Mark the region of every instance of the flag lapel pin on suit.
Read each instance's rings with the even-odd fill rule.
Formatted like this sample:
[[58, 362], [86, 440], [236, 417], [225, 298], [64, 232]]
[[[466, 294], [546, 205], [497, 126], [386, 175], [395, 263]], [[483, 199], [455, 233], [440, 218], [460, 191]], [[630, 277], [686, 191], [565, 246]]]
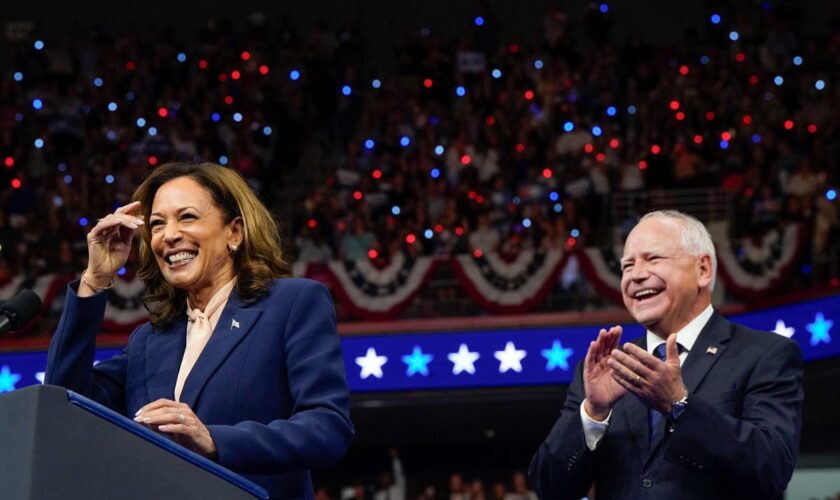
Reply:
[[715, 355], [718, 351], [718, 348], [714, 346], [708, 346], [705, 352], [707, 354]]
[[238, 328], [240, 327], [240, 325], [238, 321], [232, 318], [231, 329]]

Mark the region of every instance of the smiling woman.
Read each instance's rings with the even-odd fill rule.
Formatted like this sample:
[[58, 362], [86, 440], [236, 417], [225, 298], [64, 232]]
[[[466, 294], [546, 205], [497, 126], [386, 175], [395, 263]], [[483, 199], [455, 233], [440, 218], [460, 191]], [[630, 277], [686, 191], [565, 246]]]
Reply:
[[[349, 398], [332, 302], [325, 287], [313, 281], [290, 278], [282, 256], [279, 234], [271, 215], [237, 172], [212, 164], [167, 164], [154, 169], [135, 192], [134, 201], [100, 220], [88, 235], [89, 263], [79, 282], [70, 283], [62, 319], [50, 345], [45, 382], [75, 390], [169, 436], [177, 442], [263, 485], [274, 498], [312, 498], [309, 469], [328, 465], [344, 456], [355, 432], [349, 417]], [[140, 231], [140, 275], [147, 287], [145, 302], [151, 321], [135, 330], [122, 354], [91, 367], [97, 334], [105, 311], [106, 294], [131, 250], [134, 233]]]

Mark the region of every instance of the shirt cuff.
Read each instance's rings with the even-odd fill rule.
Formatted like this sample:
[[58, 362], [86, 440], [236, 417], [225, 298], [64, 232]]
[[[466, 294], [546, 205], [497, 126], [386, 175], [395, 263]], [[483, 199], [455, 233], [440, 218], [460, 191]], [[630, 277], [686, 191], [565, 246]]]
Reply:
[[598, 421], [591, 418], [586, 411], [584, 401], [580, 406], [580, 414], [586, 445], [590, 451], [594, 451], [598, 443], [607, 431], [611, 415], [611, 411], [603, 421]]

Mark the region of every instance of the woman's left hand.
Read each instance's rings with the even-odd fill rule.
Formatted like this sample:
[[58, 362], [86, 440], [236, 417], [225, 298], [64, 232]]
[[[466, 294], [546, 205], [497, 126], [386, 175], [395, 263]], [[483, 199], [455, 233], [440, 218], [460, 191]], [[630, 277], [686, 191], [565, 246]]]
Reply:
[[209, 458], [215, 458], [217, 454], [217, 449], [207, 428], [194, 413], [188, 405], [167, 399], [159, 399], [142, 407], [136, 414], [134, 420], [161, 432], [169, 434], [180, 444], [197, 453]]

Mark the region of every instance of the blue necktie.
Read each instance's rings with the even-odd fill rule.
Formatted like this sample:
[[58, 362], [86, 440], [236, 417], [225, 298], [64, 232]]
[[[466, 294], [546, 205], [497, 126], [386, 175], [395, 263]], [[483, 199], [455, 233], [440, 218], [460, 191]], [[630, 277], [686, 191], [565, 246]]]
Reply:
[[[662, 433], [659, 425], [663, 416], [663, 414], [656, 410], [650, 408], [649, 413], [649, 443], [651, 446], [658, 441]], [[664, 361], [666, 358], [666, 343], [662, 343], [654, 349], [653, 354], [661, 360]]]

